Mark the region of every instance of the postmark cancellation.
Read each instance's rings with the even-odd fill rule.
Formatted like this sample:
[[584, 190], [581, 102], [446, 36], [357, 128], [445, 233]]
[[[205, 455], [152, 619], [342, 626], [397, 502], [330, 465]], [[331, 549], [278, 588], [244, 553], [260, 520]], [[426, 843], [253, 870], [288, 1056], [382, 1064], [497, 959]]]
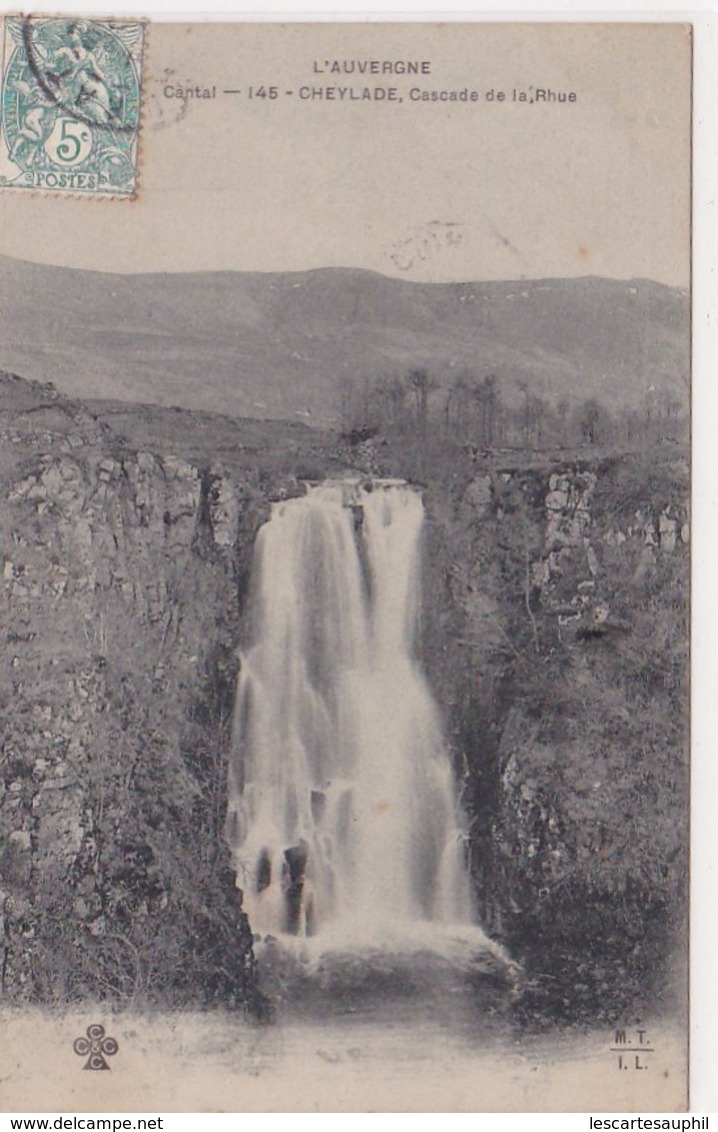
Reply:
[[0, 188], [33, 190], [55, 194], [127, 198], [135, 195], [140, 121], [141, 72], [144, 31], [143, 22], [55, 17], [41, 18], [5, 17], [3, 39], [0, 168]]

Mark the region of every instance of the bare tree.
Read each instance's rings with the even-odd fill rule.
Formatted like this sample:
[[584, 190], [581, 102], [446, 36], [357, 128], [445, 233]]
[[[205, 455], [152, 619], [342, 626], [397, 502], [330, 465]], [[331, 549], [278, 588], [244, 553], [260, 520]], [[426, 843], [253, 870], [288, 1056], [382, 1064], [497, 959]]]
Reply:
[[427, 433], [429, 395], [437, 386], [436, 380], [429, 375], [428, 370], [423, 367], [411, 368], [407, 376], [407, 385], [414, 395], [417, 418], [420, 434], [425, 440]]
[[558, 401], [556, 409], [559, 426], [559, 437], [562, 444], [567, 443], [568, 437], [567, 423], [569, 410], [569, 403], [564, 397]]

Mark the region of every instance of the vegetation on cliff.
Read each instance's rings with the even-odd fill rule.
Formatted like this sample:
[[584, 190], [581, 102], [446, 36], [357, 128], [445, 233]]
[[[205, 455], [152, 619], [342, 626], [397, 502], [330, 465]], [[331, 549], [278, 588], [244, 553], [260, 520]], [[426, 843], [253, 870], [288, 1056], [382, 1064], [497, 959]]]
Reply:
[[485, 923], [526, 965], [527, 980], [521, 1007], [529, 1016], [612, 1019], [651, 996], [684, 995], [687, 880], [688, 740], [688, 467], [672, 446], [620, 456], [580, 452], [540, 462], [505, 453], [479, 459], [449, 483], [429, 480], [426, 493], [430, 516], [425, 662], [442, 699], [472, 821], [471, 853]]
[[131, 449], [82, 405], [58, 397], [54, 390], [5, 377], [2, 382], [2, 447], [0, 526], [3, 556], [3, 678], [0, 700], [3, 740], [0, 762], [0, 971], [3, 998], [52, 1002], [92, 998], [138, 1005], [151, 1003], [258, 1006], [251, 938], [223, 836], [227, 755], [237, 662], [238, 592], [246, 582], [249, 550], [267, 504], [256, 476], [228, 478], [220, 469], [196, 466], [176, 455]]
[[422, 484], [428, 515], [423, 660], [443, 712], [471, 823], [470, 856], [485, 927], [523, 961], [527, 978], [517, 1011], [530, 1018], [613, 1018], [651, 992], [667, 995], [669, 969], [684, 929], [687, 861], [687, 465], [680, 452], [684, 424], [666, 402], [662, 415], [635, 418], [641, 426], [633, 450], [626, 450], [625, 418], [584, 431], [581, 405], [565, 425], [574, 432], [537, 445], [518, 404], [505, 410], [503, 435], [480, 397], [446, 415], [415, 389], [403, 402], [406, 418], [350, 429], [343, 439], [287, 423], [247, 421], [152, 407], [72, 402], [49, 388], [6, 376], [0, 382], [0, 517], [4, 651], [0, 708], [4, 737], [0, 763], [0, 961], [3, 996], [48, 1002], [90, 997], [136, 1002], [259, 1005], [250, 930], [242, 911], [224, 838], [226, 770], [252, 540], [273, 499], [302, 491], [301, 481], [346, 472], [400, 475]]

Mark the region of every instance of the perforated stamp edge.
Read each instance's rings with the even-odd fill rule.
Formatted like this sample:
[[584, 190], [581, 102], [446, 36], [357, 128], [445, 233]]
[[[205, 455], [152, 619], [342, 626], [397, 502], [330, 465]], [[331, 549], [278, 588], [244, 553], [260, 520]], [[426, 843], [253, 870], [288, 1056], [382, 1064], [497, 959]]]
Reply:
[[3, 16], [0, 82], [0, 191], [20, 191], [28, 195], [89, 200], [136, 200], [139, 192], [143, 123], [143, 71], [147, 23], [145, 19], [57, 15], [28, 16], [16, 13]]

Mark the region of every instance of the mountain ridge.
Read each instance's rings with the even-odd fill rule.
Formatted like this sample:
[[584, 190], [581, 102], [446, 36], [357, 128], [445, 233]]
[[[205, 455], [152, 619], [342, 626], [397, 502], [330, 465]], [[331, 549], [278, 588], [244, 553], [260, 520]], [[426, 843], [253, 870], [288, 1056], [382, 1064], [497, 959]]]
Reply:
[[417, 283], [354, 268], [320, 268], [288, 273], [212, 272], [120, 274], [36, 264], [0, 256], [0, 366], [35, 380], [51, 381], [69, 395], [194, 408], [237, 416], [308, 420], [321, 425], [338, 424], [340, 387], [386, 376], [401, 376], [417, 365], [428, 369], [440, 387], [448, 387], [459, 374], [496, 375], [507, 400], [518, 401], [523, 383], [536, 395], [573, 402], [595, 396], [614, 408], [637, 405], [650, 386], [685, 403], [689, 365], [689, 302], [685, 291], [649, 280], [614, 280], [590, 275], [572, 279], [470, 281], [454, 283]]

